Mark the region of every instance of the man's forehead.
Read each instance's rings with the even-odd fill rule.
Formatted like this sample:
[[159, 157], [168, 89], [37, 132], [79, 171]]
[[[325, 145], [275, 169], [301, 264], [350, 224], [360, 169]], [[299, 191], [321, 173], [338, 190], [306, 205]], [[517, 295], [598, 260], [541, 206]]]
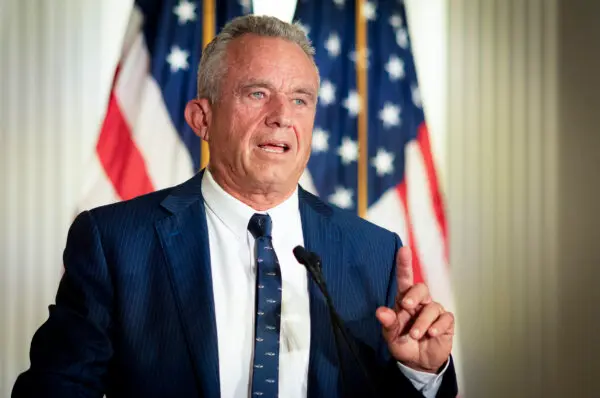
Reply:
[[294, 61], [296, 63], [311, 65], [312, 63], [309, 57], [298, 44], [279, 37], [272, 37], [260, 36], [252, 34], [246, 34], [231, 41], [227, 48], [228, 59], [233, 62], [258, 63], [281, 63], [285, 61], [290, 61], [292, 57]]
[[292, 42], [279, 38], [254, 36], [247, 41], [243, 41], [244, 37], [237, 38], [228, 49], [227, 63], [228, 75], [247, 82], [255, 81], [277, 85], [285, 81], [286, 85], [295, 85], [310, 86], [317, 85], [318, 78], [316, 68], [310, 59], [298, 45]]

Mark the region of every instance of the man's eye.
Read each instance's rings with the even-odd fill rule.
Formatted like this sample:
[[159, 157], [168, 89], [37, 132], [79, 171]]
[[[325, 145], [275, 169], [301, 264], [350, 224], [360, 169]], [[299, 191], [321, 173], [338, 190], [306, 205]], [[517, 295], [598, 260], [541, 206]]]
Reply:
[[265, 96], [264, 92], [256, 91], [258, 92], [252, 92], [251, 95], [254, 98], [259, 99], [263, 99]]
[[298, 98], [297, 98], [293, 100], [296, 105], [306, 105], [306, 101], [302, 99]]

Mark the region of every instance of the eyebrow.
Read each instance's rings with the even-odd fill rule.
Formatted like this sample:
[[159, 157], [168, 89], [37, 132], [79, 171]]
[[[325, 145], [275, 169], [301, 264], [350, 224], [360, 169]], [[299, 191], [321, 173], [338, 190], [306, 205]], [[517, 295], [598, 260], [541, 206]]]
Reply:
[[274, 86], [268, 82], [263, 80], [253, 80], [241, 86], [241, 90], [245, 90], [253, 88], [265, 88], [269, 89], [274, 90]]
[[309, 88], [303, 87], [299, 87], [294, 90], [294, 93], [299, 93], [307, 96], [312, 100], [316, 99], [316, 95], [315, 91]]
[[[269, 89], [275, 91], [275, 87], [270, 82], [262, 80], [253, 80], [241, 86], [241, 89], [245, 91], [246, 90], [254, 88], [264, 88]], [[293, 89], [293, 93], [305, 95], [314, 100], [316, 96], [315, 90], [305, 86], [301, 86]]]

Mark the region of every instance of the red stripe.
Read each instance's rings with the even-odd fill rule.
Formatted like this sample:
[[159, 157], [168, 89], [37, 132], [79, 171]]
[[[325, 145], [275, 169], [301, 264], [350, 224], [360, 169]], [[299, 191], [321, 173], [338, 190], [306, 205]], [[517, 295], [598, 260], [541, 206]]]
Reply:
[[132, 137], [131, 131], [122, 114], [113, 88], [111, 93], [106, 116], [100, 134], [96, 149], [101, 163], [116, 192], [122, 200], [127, 200], [140, 195], [155, 191], [142, 155]]
[[406, 178], [405, 178], [402, 183], [398, 184], [396, 188], [401, 200], [404, 212], [408, 233], [409, 246], [411, 251], [412, 257], [414, 281], [416, 283], [420, 283], [424, 282], [421, 263], [419, 253], [417, 249], [413, 228], [413, 225], [408, 207], [407, 193]]
[[417, 141], [420, 148], [428, 180], [428, 184], [434, 213], [441, 232], [443, 248], [446, 263], [449, 264], [449, 248], [447, 226], [444, 203], [441, 192], [438, 178], [433, 157], [428, 129], [426, 123], [424, 122], [418, 127]]

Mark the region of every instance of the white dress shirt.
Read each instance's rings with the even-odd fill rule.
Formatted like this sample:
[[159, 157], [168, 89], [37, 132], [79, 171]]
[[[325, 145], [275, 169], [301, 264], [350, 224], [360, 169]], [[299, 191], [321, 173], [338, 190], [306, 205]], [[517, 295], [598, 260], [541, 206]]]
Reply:
[[[247, 229], [250, 218], [256, 211], [225, 192], [216, 182], [207, 168], [202, 179], [202, 192], [205, 202], [209, 241], [217, 334], [221, 398], [249, 398], [254, 342], [255, 291], [256, 265], [254, 259], [254, 239]], [[279, 205], [263, 213], [269, 214], [272, 220], [272, 242], [281, 267], [282, 289], [281, 324], [279, 370], [279, 396], [289, 398], [306, 398], [307, 390], [310, 341], [310, 317], [307, 273], [304, 267], [296, 261], [292, 251], [295, 246], [304, 244], [297, 190], [288, 199]], [[441, 383], [442, 376], [418, 372], [399, 364], [401, 370], [427, 398], [434, 397]]]

